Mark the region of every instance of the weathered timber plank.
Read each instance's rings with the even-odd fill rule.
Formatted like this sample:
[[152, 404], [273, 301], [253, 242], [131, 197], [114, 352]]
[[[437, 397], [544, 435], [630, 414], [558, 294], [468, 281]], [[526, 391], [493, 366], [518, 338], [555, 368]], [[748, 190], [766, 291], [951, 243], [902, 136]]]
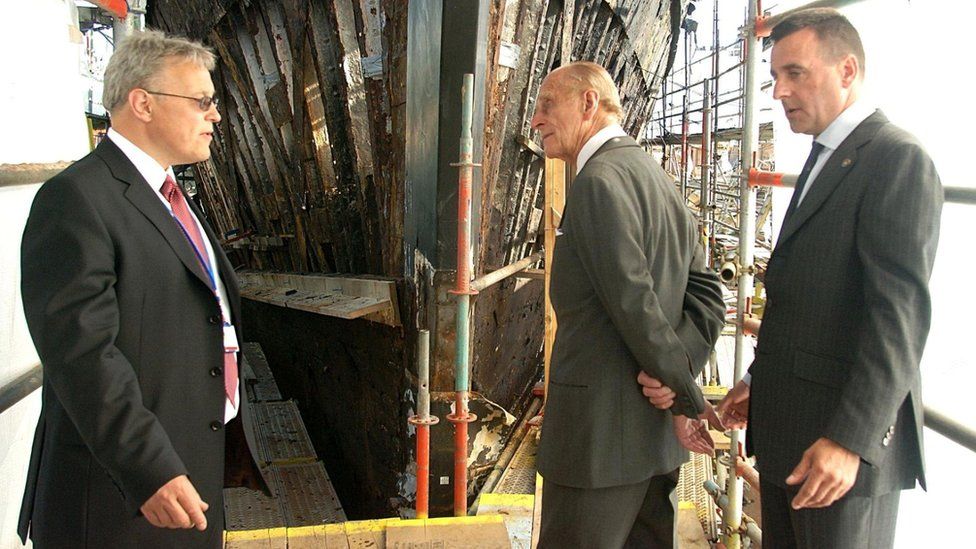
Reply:
[[388, 183], [385, 200], [379, 202], [387, 227], [384, 243], [384, 274], [388, 276], [404, 276], [406, 261], [404, 250], [405, 180], [406, 123], [407, 37], [407, 3], [394, 0], [381, 0], [381, 6], [385, 19], [383, 34], [384, 91], [389, 117], [386, 126], [386, 138], [389, 154], [385, 155], [383, 168]]
[[336, 260], [338, 267], [349, 272], [366, 272], [369, 252], [367, 248], [368, 224], [376, 221], [371, 220], [367, 205], [358, 199], [359, 190], [358, 175], [350, 146], [348, 112], [345, 107], [345, 80], [339, 68], [342, 63], [339, 41], [332, 16], [321, 2], [312, 2], [309, 9], [311, 54], [317, 74], [328, 132], [330, 136], [337, 184], [336, 191], [331, 197], [335, 202], [329, 207], [341, 218], [337, 220], [347, 244], [337, 251]]

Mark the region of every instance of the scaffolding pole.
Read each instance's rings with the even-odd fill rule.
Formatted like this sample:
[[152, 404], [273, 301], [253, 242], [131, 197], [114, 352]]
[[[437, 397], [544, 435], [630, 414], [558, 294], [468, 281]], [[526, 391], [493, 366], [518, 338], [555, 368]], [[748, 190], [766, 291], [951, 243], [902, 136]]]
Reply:
[[407, 420], [416, 427], [416, 460], [417, 466], [416, 519], [428, 519], [429, 481], [429, 444], [430, 426], [438, 423], [439, 419], [435, 416], [430, 416], [429, 365], [429, 348], [430, 334], [428, 330], [420, 330], [418, 340], [417, 362], [418, 366], [418, 401], [417, 414]]
[[467, 454], [468, 424], [476, 420], [476, 415], [468, 411], [470, 305], [471, 297], [478, 292], [471, 287], [473, 256], [471, 242], [472, 177], [474, 167], [480, 165], [473, 163], [472, 119], [474, 76], [469, 73], [464, 75], [462, 87], [462, 123], [460, 143], [460, 161], [451, 165], [459, 168], [459, 173], [456, 287], [449, 292], [457, 296], [455, 367], [455, 411], [446, 417], [454, 424], [455, 445], [454, 454], [454, 516], [467, 516]]
[[[744, 27], [742, 54], [745, 58], [745, 72], [743, 88], [743, 111], [739, 187], [740, 192], [739, 241], [739, 275], [737, 287], [737, 301], [733, 385], [741, 380], [744, 368], [744, 350], [746, 342], [743, 326], [744, 317], [750, 310], [753, 285], [755, 195], [748, 181], [748, 170], [754, 166], [759, 132], [755, 103], [758, 94], [757, 75], [761, 51], [761, 43], [757, 37], [754, 24], [759, 15], [758, 0], [748, 0], [748, 12]], [[728, 507], [723, 514], [725, 542], [727, 549], [737, 549], [741, 548], [742, 500], [743, 481], [736, 473], [736, 466], [743, 437], [743, 430], [732, 430], [730, 448], [731, 465], [726, 492], [728, 499]]]

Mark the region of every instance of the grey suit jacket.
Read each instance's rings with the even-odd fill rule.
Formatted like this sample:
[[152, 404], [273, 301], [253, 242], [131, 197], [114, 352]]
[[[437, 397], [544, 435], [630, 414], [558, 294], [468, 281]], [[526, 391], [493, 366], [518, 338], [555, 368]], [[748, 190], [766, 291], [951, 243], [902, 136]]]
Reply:
[[696, 224], [668, 176], [632, 138], [610, 139], [587, 163], [569, 190], [562, 231], [555, 244], [550, 294], [558, 321], [539, 456], [539, 469], [546, 480], [571, 487], [594, 488], [631, 484], [675, 469], [689, 457], [674, 437], [671, 412], [655, 409], [642, 394], [636, 378], [641, 369], [674, 389], [677, 396], [672, 412], [694, 417], [703, 410], [703, 399], [694, 379], [705, 363], [724, 322], [724, 306], [717, 277], [705, 268]]
[[806, 449], [820, 437], [826, 437], [857, 453], [862, 461], [852, 495], [876, 495], [924, 483], [922, 452], [922, 411], [919, 364], [930, 323], [930, 299], [927, 287], [937, 247], [943, 192], [933, 163], [915, 138], [890, 123], [879, 110], [860, 124], [832, 155], [795, 212], [785, 221], [765, 277], [768, 300], [752, 372], [749, 446], [755, 453], [763, 479], [782, 486]]

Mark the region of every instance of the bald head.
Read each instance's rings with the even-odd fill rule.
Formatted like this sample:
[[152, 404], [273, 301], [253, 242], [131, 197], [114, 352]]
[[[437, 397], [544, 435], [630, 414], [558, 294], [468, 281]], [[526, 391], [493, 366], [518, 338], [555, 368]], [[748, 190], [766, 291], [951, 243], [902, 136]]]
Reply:
[[535, 112], [531, 124], [541, 135], [544, 149], [547, 156], [561, 159], [574, 165], [580, 151], [588, 140], [602, 129], [621, 120], [623, 114], [617, 89], [607, 71], [597, 64], [589, 62], [576, 62], [552, 71], [544, 80], [540, 88]]
[[620, 122], [624, 116], [619, 95], [617, 88], [608, 72], [601, 66], [593, 62], [579, 61], [556, 69], [547, 76], [547, 80], [554, 79], [556, 84], [566, 93], [573, 95], [582, 95], [588, 90], [594, 90], [599, 97], [598, 105], [603, 114], [615, 122]]

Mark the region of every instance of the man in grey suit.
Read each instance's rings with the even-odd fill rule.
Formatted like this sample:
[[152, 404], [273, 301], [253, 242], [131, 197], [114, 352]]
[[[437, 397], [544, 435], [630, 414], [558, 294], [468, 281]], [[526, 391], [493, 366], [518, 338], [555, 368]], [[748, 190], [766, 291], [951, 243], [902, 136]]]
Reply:
[[781, 101], [793, 132], [815, 135], [813, 150], [801, 175], [766, 273], [767, 307], [749, 377], [734, 387], [719, 407], [729, 427], [743, 427], [749, 420], [748, 447], [756, 455], [761, 476], [764, 547], [891, 547], [900, 491], [924, 483], [919, 363], [930, 324], [930, 300], [927, 286], [936, 251], [943, 192], [934, 165], [917, 140], [858, 98], [864, 74], [864, 53], [857, 31], [840, 13], [829, 9], [810, 9], [789, 17], [773, 28], [772, 73], [775, 80], [774, 97]]
[[[671, 497], [681, 464], [689, 458], [685, 447], [708, 452], [710, 441], [697, 416], [710, 409], [695, 382], [724, 323], [724, 308], [717, 276], [705, 269], [697, 226], [671, 180], [619, 125], [622, 114], [618, 93], [608, 73], [599, 65], [579, 61], [551, 72], [541, 86], [532, 126], [541, 133], [546, 155], [568, 161], [576, 173], [553, 254], [551, 298], [558, 321], [538, 465], [544, 480], [540, 547], [673, 547], [674, 511]], [[675, 400], [669, 412], [648, 404], [637, 381], [639, 375], [656, 377], [675, 390]]]

